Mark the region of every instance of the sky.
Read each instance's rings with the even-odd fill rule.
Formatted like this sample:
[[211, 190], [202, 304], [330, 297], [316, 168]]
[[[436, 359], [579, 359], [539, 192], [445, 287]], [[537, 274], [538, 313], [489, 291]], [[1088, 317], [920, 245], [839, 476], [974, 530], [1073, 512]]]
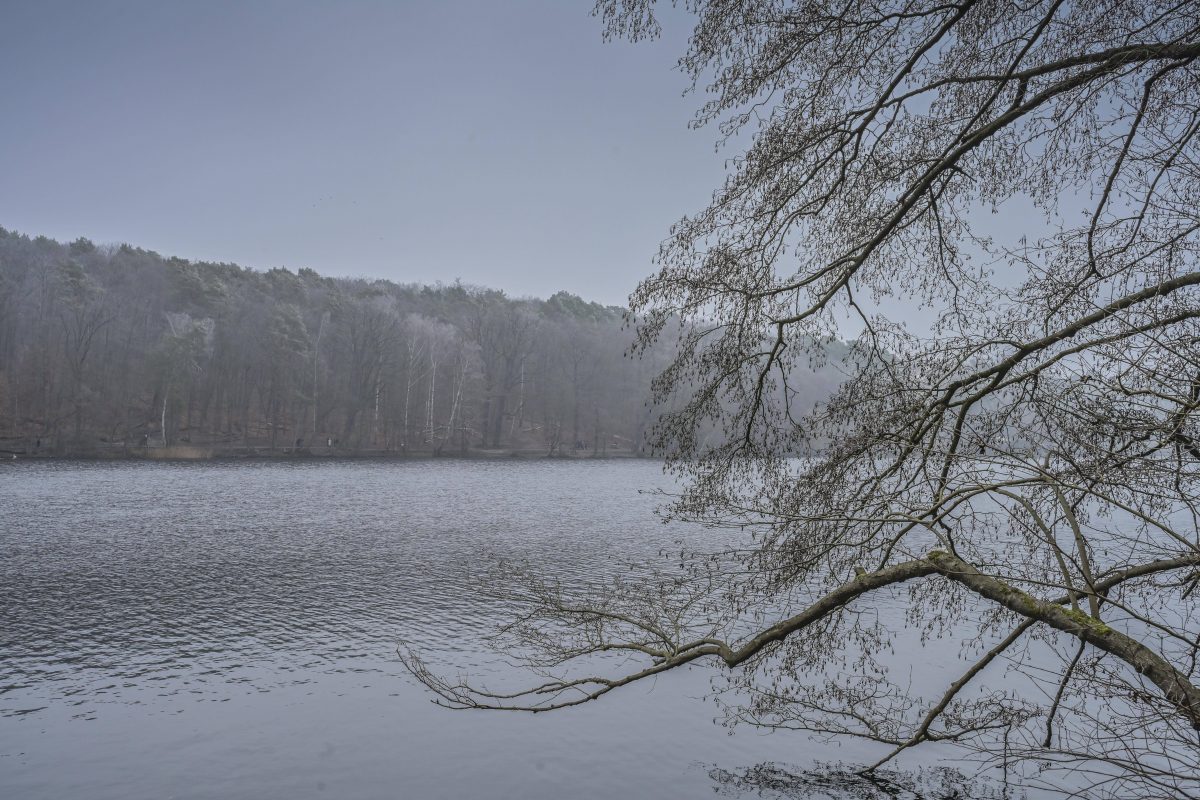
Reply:
[[419, 283], [463, 281], [504, 290], [513, 296], [546, 296], [562, 289], [605, 304], [622, 304], [638, 281], [653, 272], [652, 258], [673, 221], [706, 205], [731, 153], [714, 149], [717, 131], [687, 128], [700, 96], [683, 94], [689, 82], [674, 66], [686, 43], [686, 19], [665, 17], [665, 37], [649, 43], [605, 42], [588, 0], [270, 1], [0, 0], [0, 226], [32, 235], [133, 245], [189, 259], [233, 262], [260, 269], [310, 267], [323, 274], [372, 277]]

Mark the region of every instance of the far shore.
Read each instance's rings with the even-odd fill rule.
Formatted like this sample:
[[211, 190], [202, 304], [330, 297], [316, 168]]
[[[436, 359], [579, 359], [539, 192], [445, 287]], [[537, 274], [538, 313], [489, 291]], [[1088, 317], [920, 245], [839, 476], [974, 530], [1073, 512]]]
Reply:
[[387, 460], [391, 461], [456, 459], [463, 460], [530, 460], [539, 459], [562, 460], [627, 459], [644, 459], [652, 456], [625, 449], [608, 448], [597, 451], [590, 448], [550, 452], [546, 449], [516, 448], [483, 449], [475, 448], [436, 451], [429, 449], [364, 449], [335, 447], [321, 447], [217, 446], [184, 444], [165, 446], [113, 446], [88, 448], [20, 447], [0, 447], [0, 462], [16, 460], [79, 460], [106, 461], [125, 460], [176, 461], [261, 460], [294, 461], [349, 460]]

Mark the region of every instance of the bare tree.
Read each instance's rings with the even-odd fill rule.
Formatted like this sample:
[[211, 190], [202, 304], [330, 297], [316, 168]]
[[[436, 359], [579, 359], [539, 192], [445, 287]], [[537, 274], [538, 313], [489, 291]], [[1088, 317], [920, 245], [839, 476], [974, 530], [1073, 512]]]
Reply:
[[59, 267], [60, 291], [58, 307], [63, 343], [64, 357], [69, 371], [72, 414], [74, 422], [73, 439], [78, 443], [82, 437], [86, 406], [86, 368], [99, 334], [112, 320], [112, 313], [104, 304], [103, 294], [76, 264], [69, 262]]
[[[503, 693], [441, 678], [409, 652], [405, 662], [449, 706], [541, 710], [585, 703], [622, 686], [704, 659], [726, 669], [737, 693], [727, 710], [734, 721], [867, 739], [883, 746], [875, 769], [911, 748], [931, 742], [954, 743], [988, 764], [1006, 763], [1025, 783], [1102, 796], [1200, 797], [1199, 591], [1200, 371], [1200, 149], [1200, 4], [1160, 2], [799, 2], [694, 0], [695, 27], [680, 66], [706, 94], [695, 124], [718, 124], [723, 141], [747, 143], [709, 207], [677, 222], [659, 254], [660, 270], [632, 295], [643, 347], [683, 319], [676, 358], [654, 383], [661, 402], [686, 388], [687, 402], [662, 416], [654, 439], [686, 486], [665, 511], [672, 517], [731, 529], [729, 550], [685, 556], [680, 571], [575, 593], [533, 575], [514, 599], [523, 612], [496, 642], [545, 676], [536, 685]], [[932, 695], [889, 677], [888, 662], [906, 629], [866, 612], [880, 603], [907, 604], [910, 629], [957, 640], [971, 665]], [[824, 359], [849, 318], [863, 331], [839, 364], [847, 378], [835, 396], [811, 412], [798, 403], [798, 373]], [[652, 0], [600, 0], [596, 10], [612, 36], [651, 37], [659, 33]], [[926, 308], [929, 330], [890, 319], [886, 308]], [[987, 666], [1006, 662], [1008, 680]]]
[[347, 409], [341, 438], [349, 444], [354, 436], [370, 445], [375, 434], [374, 421], [370, 430], [363, 433], [360, 415], [370, 408], [378, 408], [379, 390], [385, 371], [390, 368], [398, 350], [401, 320], [397, 315], [393, 300], [375, 290], [370, 290], [347, 302], [340, 323], [342, 353], [348, 363], [349, 377], [345, 398]]
[[531, 353], [538, 326], [538, 318], [522, 303], [494, 302], [497, 298], [481, 294], [481, 301], [472, 314], [469, 325], [471, 339], [479, 349], [484, 381], [481, 421], [481, 446], [496, 448], [501, 446], [505, 417], [511, 413], [512, 393], [524, 389], [525, 364]]
[[[155, 359], [161, 378], [161, 403], [157, 402], [161, 443], [163, 447], [169, 446], [168, 408], [173, 400], [178, 408], [184, 396], [190, 392], [190, 388], [196, 376], [204, 372], [205, 364], [211, 356], [214, 327], [214, 321], [210, 319], [194, 320], [188, 314], [181, 312], [166, 313], [167, 330], [163, 335]], [[171, 420], [177, 428], [179, 420]]]

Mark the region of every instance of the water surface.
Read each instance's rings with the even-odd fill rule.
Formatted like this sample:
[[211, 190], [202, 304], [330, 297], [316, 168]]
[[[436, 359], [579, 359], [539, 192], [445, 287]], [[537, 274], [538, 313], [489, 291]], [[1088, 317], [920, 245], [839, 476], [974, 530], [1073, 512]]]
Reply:
[[19, 462], [0, 468], [0, 794], [12, 798], [454, 798], [695, 797], [713, 794], [711, 767], [734, 769], [764, 761], [805, 762], [811, 746], [802, 738], [740, 729], [733, 735], [713, 721], [718, 710], [704, 699], [712, 673], [703, 665], [627, 689], [581, 708], [541, 715], [451, 711], [436, 707], [398, 663], [395, 645], [403, 636], [448, 664], [487, 674], [498, 666], [480, 647], [480, 635], [496, 626], [504, 609], [473, 591], [466, 576], [486, 567], [493, 553], [525, 559], [566, 580], [589, 580], [624, 558], [650, 558], [680, 537], [699, 545], [730, 533], [661, 525], [651, 513], [657, 499], [638, 491], [666, 483], [657, 463], [640, 461], [552, 462], [417, 461], [183, 464]]

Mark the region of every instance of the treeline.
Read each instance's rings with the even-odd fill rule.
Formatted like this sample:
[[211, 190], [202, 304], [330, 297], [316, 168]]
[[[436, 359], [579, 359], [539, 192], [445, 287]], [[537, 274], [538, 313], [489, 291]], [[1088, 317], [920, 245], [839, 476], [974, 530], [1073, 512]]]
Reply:
[[322, 277], [310, 269], [256, 271], [231, 264], [190, 262], [130, 246], [97, 246], [84, 238], [68, 244], [0, 229], [0, 450], [47, 454], [125, 453], [172, 447], [210, 448], [216, 451], [456, 453], [474, 449], [543, 451], [549, 455], [639, 451], [652, 418], [647, 405], [649, 380], [666, 362], [669, 352], [652, 352], [637, 360], [625, 356], [631, 338], [620, 308], [602, 306], [562, 292], [545, 300], [509, 298], [499, 291], [460, 285], [415, 286], [375, 280]]

